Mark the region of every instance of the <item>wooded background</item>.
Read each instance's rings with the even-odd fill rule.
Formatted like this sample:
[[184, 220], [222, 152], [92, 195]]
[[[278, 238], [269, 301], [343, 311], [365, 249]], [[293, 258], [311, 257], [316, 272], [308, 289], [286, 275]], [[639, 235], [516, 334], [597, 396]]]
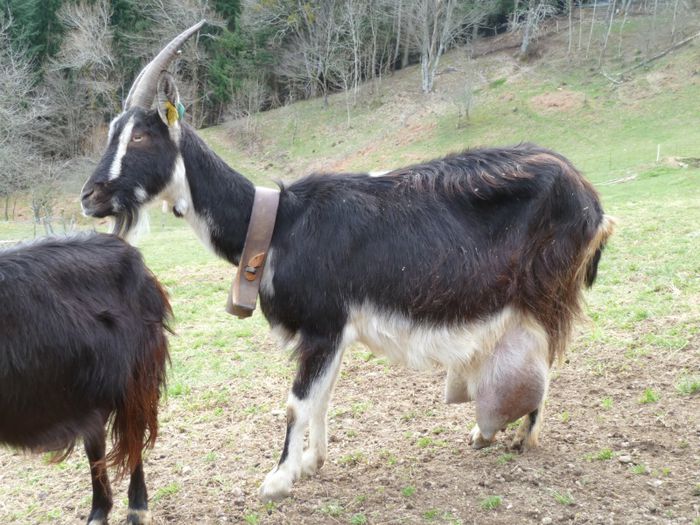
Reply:
[[[380, 80], [383, 76], [412, 64], [420, 64], [420, 89], [428, 96], [435, 90], [440, 58], [446, 50], [459, 46], [471, 54], [473, 41], [480, 37], [509, 32], [514, 35], [513, 51], [523, 60], [546, 59], [546, 52], [537, 45], [539, 33], [550, 30], [567, 31], [570, 64], [616, 79], [606, 69], [622, 73], [683, 41], [698, 30], [691, 21], [698, 0], [611, 0], [607, 1], [537, 0], [4, 0], [0, 1], [0, 189], [5, 221], [12, 217], [16, 195], [30, 194], [35, 220], [53, 215], [52, 198], [65, 174], [89, 171], [90, 159], [103, 148], [108, 122], [121, 111], [122, 101], [137, 73], [174, 35], [205, 17], [209, 23], [190, 41], [174, 68], [190, 122], [200, 128], [312, 97], [325, 97], [334, 92], [346, 92], [349, 113], [361, 83]], [[624, 56], [621, 31], [636, 15], [645, 15], [637, 30], [640, 40], [633, 55]]]

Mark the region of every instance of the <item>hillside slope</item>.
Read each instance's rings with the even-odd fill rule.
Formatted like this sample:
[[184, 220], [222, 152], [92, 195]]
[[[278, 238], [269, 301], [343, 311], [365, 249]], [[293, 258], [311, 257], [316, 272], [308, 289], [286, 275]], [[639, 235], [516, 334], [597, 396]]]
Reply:
[[[434, 93], [426, 96], [421, 93], [417, 66], [403, 70], [374, 84], [363, 86], [353, 106], [351, 97], [340, 93], [330, 97], [327, 108], [320, 99], [305, 101], [257, 115], [246, 121], [234, 121], [202, 132], [216, 150], [240, 170], [257, 180], [292, 179], [312, 171], [388, 169], [431, 158], [448, 152], [485, 145], [506, 145], [528, 140], [556, 150], [573, 160], [595, 183], [626, 177], [655, 163], [659, 146], [661, 157], [700, 156], [700, 129], [697, 125], [700, 109], [700, 41], [636, 71], [627, 82], [616, 85], [598, 73], [567, 65], [563, 34], [549, 36], [547, 58], [526, 65], [519, 62], [507, 51], [472, 60], [460, 49], [445, 55]], [[468, 97], [474, 106], [469, 119], [462, 117]]]

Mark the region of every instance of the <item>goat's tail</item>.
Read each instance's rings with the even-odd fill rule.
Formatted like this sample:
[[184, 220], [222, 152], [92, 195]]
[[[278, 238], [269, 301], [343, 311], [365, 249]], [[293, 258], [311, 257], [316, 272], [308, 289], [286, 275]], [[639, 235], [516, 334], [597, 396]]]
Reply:
[[113, 443], [113, 448], [106, 457], [107, 465], [116, 467], [119, 478], [133, 471], [141, 461], [143, 450], [154, 446], [158, 433], [158, 408], [161, 390], [165, 388], [166, 374], [166, 366], [169, 362], [169, 355], [166, 333], [172, 312], [165, 292], [155, 278], [149, 274], [151, 285], [146, 285], [146, 289], [141, 291], [142, 295], [140, 301], [144, 316], [149, 322], [139, 349], [135, 349], [135, 354], [128, 385], [114, 412], [111, 431]]
[[583, 301], [582, 291], [584, 287], [590, 287], [595, 280], [598, 266], [603, 250], [609, 237], [613, 233], [616, 221], [613, 217], [604, 214], [601, 220], [573, 268], [573, 273], [567, 278], [554, 281], [554, 287], [546, 291], [546, 297], [554, 306], [554, 310], [546, 310], [545, 306], [538, 311], [549, 336], [549, 354], [550, 366], [555, 360], [561, 363], [572, 332], [574, 320], [584, 317], [582, 305]]
[[585, 272], [583, 276], [583, 282], [588, 289], [594, 284], [597, 274], [597, 270], [600, 259], [608, 239], [612, 235], [617, 221], [612, 217], [608, 215], [603, 215], [602, 220], [594, 236], [589, 245], [585, 260], [584, 268]]

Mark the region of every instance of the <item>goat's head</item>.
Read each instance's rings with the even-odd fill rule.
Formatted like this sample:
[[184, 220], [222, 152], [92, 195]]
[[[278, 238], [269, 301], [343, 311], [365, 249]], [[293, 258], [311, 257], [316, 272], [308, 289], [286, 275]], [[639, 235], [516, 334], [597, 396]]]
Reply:
[[[179, 154], [180, 122], [184, 112], [173, 77], [166, 70], [171, 61], [178, 55], [179, 49], [189, 37], [202, 27], [205, 22], [201, 21], [174, 38], [138, 75], [124, 103], [124, 111], [110, 123], [107, 148], [96, 168], [83, 187], [81, 195], [81, 204], [85, 215], [96, 217], [115, 217], [114, 233], [127, 236], [138, 220], [141, 208], [166, 190], [171, 183], [182, 160]], [[150, 109], [155, 101], [156, 109]]]

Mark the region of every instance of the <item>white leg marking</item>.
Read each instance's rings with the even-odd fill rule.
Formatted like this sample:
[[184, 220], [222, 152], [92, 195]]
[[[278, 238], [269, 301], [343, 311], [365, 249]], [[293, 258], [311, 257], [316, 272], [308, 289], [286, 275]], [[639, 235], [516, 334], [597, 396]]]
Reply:
[[146, 510], [141, 510], [129, 509], [127, 516], [127, 524], [142, 525], [150, 525], [152, 522], [152, 517], [150, 511]]
[[337, 353], [327, 372], [327, 376], [323, 378], [323, 383], [318, 390], [318, 397], [313, 404], [309, 427], [309, 446], [302, 456], [302, 474], [308, 476], [315, 474], [325, 461], [327, 457], [327, 417], [330, 398], [336, 383], [344, 351], [342, 347]]
[[122, 159], [126, 153], [128, 145], [131, 139], [132, 130], [134, 125], [134, 117], [132, 116], [125, 125], [119, 137], [119, 141], [118, 148], [109, 171], [109, 181], [116, 179], [120, 175]]
[[[327, 450], [327, 413], [329, 400], [337, 377], [346, 344], [342, 344], [336, 351], [335, 356], [324, 371], [322, 376], [315, 379], [310, 391], [305, 399], [300, 400], [290, 391], [287, 403], [288, 413], [293, 415], [294, 421], [288, 432], [287, 454], [285, 461], [268, 473], [260, 489], [260, 496], [263, 501], [279, 500], [289, 495], [294, 481], [300, 477], [302, 473], [310, 475], [316, 471], [326, 458]], [[311, 424], [308, 450], [303, 453], [304, 435], [308, 425]]]
[[447, 368], [447, 373], [445, 385], [445, 402], [449, 404], [469, 402], [472, 399], [469, 392], [469, 386], [468, 377], [462, 366], [452, 366]]

